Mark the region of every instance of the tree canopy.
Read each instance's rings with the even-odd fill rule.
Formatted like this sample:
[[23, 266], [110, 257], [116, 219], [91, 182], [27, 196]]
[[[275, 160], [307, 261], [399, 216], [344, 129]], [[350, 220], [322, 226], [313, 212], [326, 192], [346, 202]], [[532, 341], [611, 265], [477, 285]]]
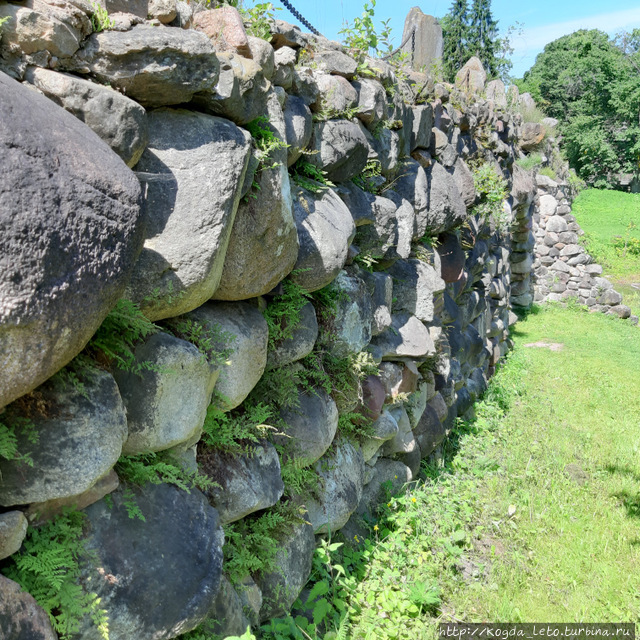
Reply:
[[637, 173], [640, 165], [640, 30], [635, 30], [629, 34], [622, 34], [613, 40], [600, 30], [581, 30], [548, 44], [538, 56], [534, 65], [518, 83], [521, 90], [529, 91], [546, 113], [560, 121], [559, 127], [568, 161], [581, 177], [590, 184], [600, 187], [611, 186], [615, 183], [615, 175], [621, 173]]

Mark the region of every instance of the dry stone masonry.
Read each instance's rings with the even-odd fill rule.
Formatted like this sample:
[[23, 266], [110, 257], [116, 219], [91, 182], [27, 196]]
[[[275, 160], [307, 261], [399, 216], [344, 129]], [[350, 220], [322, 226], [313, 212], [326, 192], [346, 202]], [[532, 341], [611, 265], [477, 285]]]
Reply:
[[[525, 125], [500, 81], [489, 82], [477, 58], [469, 61], [453, 85], [435, 83], [424, 73], [369, 58], [366, 73], [345, 47], [276, 19], [267, 40], [247, 35], [241, 16], [231, 7], [195, 12], [192, 4], [173, 0], [102, 1], [112, 20], [107, 30], [92, 30], [93, 5], [85, 0], [30, 0], [1, 3], [0, 69], [0, 570], [13, 576], [29, 535], [73, 506], [84, 514], [76, 583], [97, 597], [112, 640], [176, 638], [209, 620], [222, 637], [288, 612], [308, 579], [317, 537], [342, 531], [349, 541], [366, 533], [364, 519], [374, 514], [388, 483], [396, 490], [417, 476], [422, 459], [436, 455], [458, 417], [468, 417], [509, 348], [515, 308], [528, 308], [534, 301], [576, 299], [593, 309], [628, 317], [629, 310], [582, 248], [566, 185], [523, 170], [517, 162], [544, 141], [544, 125]], [[57, 638], [49, 618], [16, 583], [0, 575], [0, 636], [6, 640]], [[236, 562], [232, 545], [250, 545], [252, 526], [280, 521], [269, 533], [274, 549], [268, 561], [254, 569]], [[476, 175], [481, 171], [504, 186], [504, 195], [491, 210]], [[103, 638], [94, 617], [85, 612], [71, 636], [75, 640]], [[440, 56], [439, 46], [418, 41], [418, 61]], [[158, 326], [142, 330], [131, 318], [137, 307]], [[153, 474], [135, 482], [130, 467], [136, 460]], [[412, 19], [437, 34], [436, 24], [412, 10]], [[112, 348], [113, 341], [129, 348], [124, 357]]]

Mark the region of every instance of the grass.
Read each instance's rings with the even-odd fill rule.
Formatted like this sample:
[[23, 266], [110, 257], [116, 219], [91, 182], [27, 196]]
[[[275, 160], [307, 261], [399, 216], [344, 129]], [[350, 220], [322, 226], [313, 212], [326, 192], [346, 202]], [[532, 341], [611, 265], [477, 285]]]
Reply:
[[[424, 466], [422, 478], [385, 503], [371, 524], [369, 539], [324, 545], [316, 554], [313, 577], [315, 585], [312, 615], [273, 621], [263, 629], [261, 638], [364, 639], [436, 639], [439, 621], [496, 622], [613, 622], [640, 620], [640, 343], [638, 329], [620, 319], [552, 305], [535, 311], [515, 327], [515, 351], [496, 375], [472, 422], [460, 423], [447, 445], [442, 463]], [[560, 350], [525, 346], [540, 343], [561, 345]]]
[[640, 195], [608, 190], [589, 189], [582, 192], [573, 203], [573, 211], [578, 222], [585, 232], [585, 244], [589, 252], [598, 263], [602, 264], [605, 270], [604, 275], [614, 283], [615, 287], [624, 297], [624, 303], [631, 307], [636, 316], [640, 311], [640, 289], [633, 287], [633, 283], [640, 283], [640, 255], [616, 247], [615, 243], [640, 241]]

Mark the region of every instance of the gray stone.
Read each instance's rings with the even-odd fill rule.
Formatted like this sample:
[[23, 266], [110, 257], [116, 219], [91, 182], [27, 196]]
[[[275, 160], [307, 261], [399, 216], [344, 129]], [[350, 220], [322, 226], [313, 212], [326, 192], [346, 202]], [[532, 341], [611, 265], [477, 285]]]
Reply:
[[535, 100], [533, 98], [530, 93], [526, 92], [528, 93], [523, 93], [518, 96], [518, 104], [526, 110], [533, 110], [536, 106]]
[[387, 115], [387, 110], [386, 93], [383, 86], [377, 80], [367, 79], [361, 79], [352, 83], [358, 94], [357, 116], [364, 124], [371, 128], [386, 119]]
[[462, 158], [458, 158], [453, 166], [447, 170], [450, 172], [453, 177], [464, 203], [467, 208], [471, 207], [474, 203], [476, 198], [476, 191], [472, 172], [470, 170]]
[[133, 167], [139, 159], [146, 146], [148, 137], [146, 113], [143, 107], [115, 90], [70, 75], [31, 66], [26, 75], [26, 79], [49, 98], [64, 108], [86, 124], [119, 155], [129, 167]]
[[455, 84], [464, 91], [472, 93], [478, 93], [484, 91], [487, 75], [481, 62], [477, 57], [473, 56], [467, 62], [458, 72], [455, 79]]
[[621, 304], [611, 306], [608, 313], [613, 315], [614, 314], [620, 318], [627, 319], [631, 317], [631, 310], [628, 306]]
[[394, 293], [396, 300], [393, 307], [394, 313], [398, 311], [405, 311], [414, 315], [423, 322], [432, 322], [434, 318], [434, 294], [444, 291], [445, 283], [438, 272], [431, 266], [420, 260], [411, 259], [409, 260], [400, 260], [394, 263], [389, 272], [394, 279]]
[[589, 274], [590, 275], [600, 275], [603, 273], [603, 269], [601, 265], [595, 264], [585, 265], [585, 273]]
[[39, 502], [31, 503], [25, 513], [30, 525], [34, 527], [38, 527], [53, 519], [67, 510], [72, 509], [82, 510], [100, 500], [117, 489], [120, 483], [117, 473], [113, 469], [97, 481], [90, 489], [78, 495], [55, 499], [44, 502]]
[[144, 19], [148, 16], [150, 0], [98, 0], [98, 4], [106, 9], [109, 14], [118, 13], [130, 13]]
[[440, 274], [444, 282], [451, 283], [458, 282], [463, 277], [466, 257], [456, 234], [446, 234], [440, 237], [440, 241], [437, 248], [441, 263]]
[[173, 105], [189, 102], [197, 92], [213, 91], [218, 80], [219, 66], [213, 45], [205, 34], [194, 30], [159, 28], [148, 25], [136, 25], [130, 31], [122, 32], [108, 30], [92, 34], [68, 66], [69, 70], [92, 74], [99, 81], [108, 84], [145, 106], [154, 107]]
[[298, 26], [290, 24], [282, 20], [275, 20], [270, 25], [272, 36], [271, 43], [276, 50], [284, 46], [299, 48], [307, 46], [307, 39]]
[[315, 77], [315, 72], [311, 69], [307, 67], [303, 67], [294, 69], [292, 93], [304, 100], [305, 104], [309, 106], [316, 104], [319, 96], [319, 91]]
[[527, 122], [522, 125], [520, 140], [520, 147], [525, 151], [531, 151], [537, 148], [539, 144], [543, 141], [546, 132], [544, 126], [539, 123]]
[[[558, 203], [554, 196], [549, 194], [540, 195], [539, 205], [539, 209], [541, 217], [553, 217], [554, 221], [557, 222], [556, 217], [563, 221], [566, 226], [567, 222], [562, 216], [556, 214], [558, 210]], [[546, 232], [559, 232], [566, 231], [566, 228], [548, 228], [549, 223], [553, 221], [550, 218], [547, 222]]]
[[319, 65], [321, 69], [326, 70], [328, 73], [344, 77], [348, 80], [354, 79], [358, 66], [356, 60], [342, 52], [337, 50], [325, 49], [327, 50], [316, 51], [314, 55], [314, 61]]
[[568, 226], [565, 220], [560, 216], [554, 216], [556, 215], [550, 217], [547, 221], [546, 226], [546, 231], [549, 232], [560, 233], [564, 232], [568, 230]]
[[[428, 73], [432, 72], [432, 67], [442, 59], [444, 44], [442, 29], [437, 19], [430, 15], [426, 15], [417, 7], [413, 7], [409, 12], [405, 20], [402, 41], [406, 43], [403, 48], [411, 55], [412, 67], [416, 70], [424, 70]], [[415, 41], [410, 37], [415, 30]]]
[[411, 251], [411, 242], [415, 225], [415, 214], [410, 202], [395, 192], [387, 191], [385, 197], [379, 196], [370, 197], [370, 214], [373, 219], [373, 224], [358, 227], [356, 235], [356, 242], [361, 250], [368, 253], [377, 261], [383, 264], [401, 258], [408, 258]]
[[27, 532], [28, 523], [27, 519], [21, 511], [11, 511], [0, 514], [0, 561], [19, 551]]
[[393, 282], [391, 276], [385, 273], [361, 271], [360, 277], [365, 281], [371, 296], [373, 315], [371, 330], [372, 336], [378, 335], [391, 325], [391, 311], [393, 291]]
[[312, 351], [318, 336], [318, 324], [315, 311], [313, 304], [309, 302], [300, 310], [300, 322], [292, 331], [292, 335], [280, 343], [275, 345], [268, 353], [266, 369], [272, 369], [286, 365], [297, 361], [307, 356]]
[[420, 419], [426, 408], [427, 401], [429, 400], [429, 383], [423, 382], [418, 384], [418, 387], [416, 391], [412, 393], [404, 404], [405, 409], [409, 418], [409, 421], [412, 429], [415, 429]]
[[128, 289], [128, 296], [139, 303], [146, 316], [153, 320], [176, 316], [196, 308], [212, 297], [220, 283], [227, 248], [240, 197], [240, 189], [250, 155], [250, 135], [227, 120], [191, 111], [159, 109], [149, 113], [150, 143], [136, 168], [140, 179], [147, 188], [145, 207], [147, 239]]
[[332, 329], [320, 338], [335, 357], [341, 358], [361, 352], [371, 339], [371, 330], [373, 315], [370, 294], [364, 282], [359, 278], [341, 271], [331, 285], [331, 290], [337, 293], [336, 306]]
[[397, 132], [383, 127], [377, 134], [375, 138], [371, 135], [372, 141], [369, 140], [377, 157], [376, 158], [381, 164], [381, 172], [383, 176], [390, 179], [394, 178], [398, 168], [400, 152], [400, 138]]
[[335, 279], [346, 262], [348, 249], [355, 232], [355, 226], [349, 210], [333, 189], [323, 188], [316, 193], [297, 187], [292, 188], [294, 218], [297, 226], [300, 248], [292, 279], [309, 292], [322, 288]]
[[361, 173], [367, 163], [369, 152], [366, 138], [357, 124], [346, 120], [328, 120], [330, 121], [315, 123], [310, 149], [318, 153], [309, 156], [309, 162], [326, 171], [328, 179], [335, 182], [343, 182]]
[[34, 389], [66, 364], [82, 349], [120, 297], [131, 272], [141, 242], [140, 187], [134, 175], [103, 141], [84, 124], [49, 100], [0, 73], [0, 109], [3, 115], [0, 125], [0, 332], [0, 407]]
[[[107, 612], [110, 640], [173, 638], [194, 628], [204, 619], [219, 588], [222, 571], [222, 548], [224, 537], [217, 514], [200, 491], [193, 489], [188, 493], [166, 484], [144, 486], [134, 492], [134, 500], [146, 521], [130, 517], [126, 504], [132, 499], [119, 490], [112, 494], [109, 505], [103, 500], [86, 509], [88, 532], [84, 542], [86, 550], [92, 555], [82, 565], [81, 583], [86, 590], [100, 597], [100, 607]], [[87, 640], [98, 640], [103, 637], [90, 619], [85, 619], [78, 635]]]
[[442, 423], [435, 408], [430, 404], [428, 404], [419, 421], [414, 430], [416, 440], [420, 448], [422, 455], [425, 457], [434, 451], [444, 439], [446, 435], [446, 428]]
[[392, 326], [379, 335], [374, 337], [371, 342], [371, 350], [374, 357], [378, 360], [401, 360], [405, 358], [423, 359], [435, 355], [435, 347], [427, 329], [416, 317], [405, 313], [392, 315]]
[[210, 633], [222, 638], [230, 636], [240, 636], [246, 632], [251, 623], [243, 609], [243, 601], [229, 580], [223, 575], [221, 579], [220, 586], [214, 601], [207, 613], [203, 626]]
[[23, 590], [19, 585], [0, 574], [0, 636], [5, 640], [58, 640], [58, 636], [52, 627], [47, 613], [40, 607], [32, 596]]
[[[135, 348], [135, 365], [142, 365], [140, 372], [116, 371], [115, 376], [126, 409], [129, 435], [123, 447], [123, 454], [130, 455], [161, 451], [185, 442], [197, 442], [200, 436], [211, 394], [219, 373], [217, 368], [212, 370], [204, 355], [192, 344], [165, 333], [156, 333]], [[151, 370], [144, 368], [151, 365]]]
[[186, 29], [191, 28], [194, 11], [193, 6], [184, 0], [176, 0], [176, 18], [170, 25]]
[[275, 72], [275, 60], [273, 47], [267, 42], [261, 38], [248, 35], [247, 37], [251, 53], [251, 57], [259, 66], [262, 70], [264, 76], [267, 80], [271, 80]]
[[413, 115], [413, 123], [411, 141], [411, 151], [420, 148], [428, 149], [430, 146], [433, 118], [433, 110], [430, 104], [425, 105], [420, 105], [412, 107]]
[[358, 102], [358, 95], [356, 90], [349, 81], [340, 76], [335, 76], [321, 73], [316, 75], [316, 80], [319, 91], [319, 95], [316, 102], [311, 108], [326, 118], [337, 118], [342, 117], [345, 112], [355, 107]]
[[80, 389], [56, 377], [38, 388], [37, 396], [9, 407], [3, 416], [8, 423], [28, 416], [39, 439], [35, 443], [27, 430], [16, 428], [17, 450], [23, 455], [29, 455], [34, 464], [33, 468], [18, 460], [0, 459], [0, 472], [2, 479], [0, 486], [0, 505], [7, 506], [40, 502], [80, 494], [92, 486], [113, 467], [120, 456], [127, 434], [126, 415], [115, 381], [111, 375], [99, 369], [83, 368], [79, 375], [85, 389]]
[[372, 513], [381, 502], [386, 498], [388, 494], [395, 495], [399, 494], [405, 484], [413, 479], [413, 475], [408, 467], [401, 462], [384, 458], [381, 458], [376, 462], [374, 478], [365, 486], [361, 503], [358, 509], [358, 513], [364, 514], [368, 512]]
[[371, 436], [363, 440], [362, 445], [362, 453], [364, 461], [367, 462], [372, 459], [385, 442], [395, 437], [399, 430], [398, 423], [392, 414], [386, 409], [381, 415], [371, 426]]
[[222, 525], [241, 519], [252, 513], [273, 506], [282, 497], [284, 490], [279, 459], [275, 447], [268, 442], [264, 441], [250, 445], [247, 452], [236, 456], [224, 452], [206, 448], [201, 449], [198, 457], [199, 469], [217, 484], [206, 491], [211, 505], [216, 508]]
[[503, 81], [499, 79], [495, 79], [486, 84], [486, 93], [487, 99], [494, 101], [497, 106], [507, 107], [507, 99], [505, 86]]
[[597, 299], [598, 304], [604, 304], [609, 306], [613, 306], [621, 304], [623, 298], [621, 294], [616, 291], [612, 288], [609, 288], [602, 292], [602, 293]]
[[262, 592], [263, 602], [260, 611], [260, 620], [265, 621], [272, 618], [288, 614], [292, 605], [308, 580], [312, 565], [312, 561], [316, 546], [314, 532], [312, 526], [305, 522], [288, 527], [278, 533], [278, 550], [274, 563], [276, 567], [273, 571], [261, 574], [257, 580], [259, 586]]
[[280, 86], [287, 90], [291, 89], [293, 82], [293, 76], [294, 68], [297, 59], [297, 55], [294, 49], [285, 46], [280, 48], [275, 52], [274, 59], [274, 75], [272, 80], [273, 84]]
[[220, 395], [220, 404], [226, 410], [230, 410], [241, 404], [263, 375], [266, 366], [268, 334], [267, 322], [257, 307], [245, 302], [226, 303], [210, 302], [183, 316], [184, 318], [215, 332], [220, 332], [227, 338], [221, 346], [231, 350], [227, 364], [222, 370], [215, 386], [216, 393]]
[[344, 526], [351, 515], [356, 509], [361, 499], [364, 482], [364, 462], [361, 451], [353, 446], [349, 441], [342, 440], [337, 442], [335, 449], [328, 453], [316, 463], [315, 469], [320, 478], [318, 487], [306, 501], [308, 512], [308, 517], [315, 533], [334, 533]]
[[417, 448], [417, 444], [411, 428], [409, 417], [403, 405], [390, 407], [389, 412], [396, 422], [398, 426], [398, 430], [396, 434], [383, 445], [382, 452], [385, 457], [391, 457], [397, 454], [411, 453]]
[[[243, 300], [259, 296], [269, 292], [292, 270], [298, 258], [298, 234], [292, 211], [291, 192], [287, 167], [287, 154], [285, 149], [278, 149], [271, 154], [269, 161], [278, 163], [276, 167], [263, 169], [254, 178], [259, 187], [242, 200], [238, 208], [229, 240], [220, 284], [213, 297], [222, 300]], [[281, 109], [276, 96], [272, 93], [269, 98], [268, 112], [270, 129], [282, 141], [286, 141], [285, 124]]]
[[318, 388], [310, 392], [300, 390], [298, 393], [297, 406], [281, 411], [280, 416], [285, 424], [283, 435], [275, 435], [274, 440], [285, 448], [286, 455], [294, 459], [298, 465], [305, 466], [311, 465], [324, 455], [333, 441], [338, 425], [338, 410], [334, 401], [324, 390]]
[[287, 154], [287, 162], [288, 166], [293, 165], [301, 156], [303, 151], [307, 146], [311, 138], [313, 127], [312, 116], [310, 110], [301, 98], [292, 95], [288, 95], [285, 103], [284, 116], [286, 130]]
[[28, 55], [45, 51], [54, 56], [63, 58], [71, 56], [77, 51], [83, 39], [93, 31], [88, 14], [93, 10], [89, 2], [48, 2], [37, 0], [29, 0], [19, 5], [4, 3], [0, 6], [0, 18], [10, 18], [3, 24], [1, 44], [4, 51], [8, 53], [17, 50]]
[[257, 62], [232, 52], [223, 52], [216, 54], [220, 65], [219, 78], [214, 88], [204, 89], [194, 96], [194, 104], [211, 113], [225, 117], [241, 125], [247, 124], [258, 117], [265, 115], [267, 108], [267, 101], [270, 94], [270, 83], [265, 77], [262, 69]]
[[[168, 24], [175, 20], [177, 16], [176, 0], [149, 0], [148, 13], [149, 17], [157, 19], [164, 24]], [[141, 17], [145, 18], [148, 16], [143, 16]]]

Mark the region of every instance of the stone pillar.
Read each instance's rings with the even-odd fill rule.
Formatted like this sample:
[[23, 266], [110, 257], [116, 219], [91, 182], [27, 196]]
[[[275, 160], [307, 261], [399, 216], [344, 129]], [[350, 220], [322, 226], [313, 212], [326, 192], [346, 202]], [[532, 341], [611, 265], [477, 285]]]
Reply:
[[[403, 49], [413, 55], [411, 65], [414, 70], [428, 73], [431, 69], [433, 63], [442, 59], [444, 43], [442, 29], [436, 17], [424, 14], [419, 7], [412, 7], [406, 18], [402, 40], [404, 44]], [[411, 33], [415, 28], [415, 50], [412, 43]]]

